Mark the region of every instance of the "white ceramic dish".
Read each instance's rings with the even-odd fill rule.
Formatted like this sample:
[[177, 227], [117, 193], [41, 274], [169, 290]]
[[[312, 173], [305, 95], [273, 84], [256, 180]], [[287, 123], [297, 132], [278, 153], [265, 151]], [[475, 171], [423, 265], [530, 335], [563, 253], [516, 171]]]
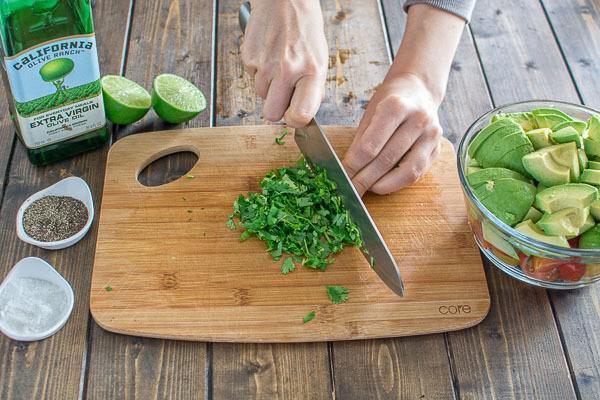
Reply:
[[[90, 189], [87, 183], [82, 179], [78, 177], [68, 177], [58, 182], [53, 185], [34, 194], [27, 199], [21, 206], [18, 211], [16, 221], [16, 228], [18, 237], [25, 242], [45, 249], [54, 250], [62, 249], [70, 246], [76, 243], [83, 238], [90, 228], [94, 217], [94, 210], [93, 201]], [[31, 203], [41, 198], [49, 195], [58, 196], [70, 196], [83, 202], [87, 208], [88, 212], [88, 219], [85, 226], [76, 234], [68, 238], [59, 241], [49, 242], [44, 242], [36, 240], [29, 236], [26, 232], [23, 225], [23, 216], [24, 212]]]
[[41, 340], [51, 336], [60, 330], [66, 323], [73, 309], [74, 303], [74, 294], [70, 285], [52, 266], [42, 259], [35, 257], [28, 257], [19, 261], [12, 269], [0, 285], [0, 294], [9, 282], [18, 278], [34, 278], [48, 281], [56, 285], [62, 289], [67, 296], [67, 306], [64, 313], [56, 324], [48, 330], [31, 335], [21, 335], [17, 332], [13, 332], [0, 322], [0, 331], [7, 336], [15, 340], [24, 341], [32, 341]]

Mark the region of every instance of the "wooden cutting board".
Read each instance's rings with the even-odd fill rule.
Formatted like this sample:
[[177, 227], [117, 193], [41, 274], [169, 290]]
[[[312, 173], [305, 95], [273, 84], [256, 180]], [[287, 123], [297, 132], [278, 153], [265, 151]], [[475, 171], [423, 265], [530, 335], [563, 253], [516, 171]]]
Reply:
[[[255, 238], [239, 243], [239, 231], [230, 231], [225, 225], [233, 203], [240, 194], [258, 190], [258, 182], [270, 170], [295, 163], [301, 155], [290, 135], [282, 147], [273, 142], [281, 130], [280, 125], [191, 129], [140, 134], [124, 138], [113, 145], [108, 158], [91, 291], [91, 312], [98, 324], [105, 329], [123, 334], [174, 339], [240, 342], [295, 342], [375, 338], [422, 334], [461, 329], [477, 324], [488, 313], [490, 301], [480, 256], [467, 223], [465, 208], [457, 174], [454, 150], [448, 141], [444, 141], [441, 155], [428, 175], [415, 185], [390, 196], [366, 195], [365, 202], [400, 266], [405, 285], [405, 297], [398, 297], [383, 284], [357, 249], [346, 249], [325, 272], [301, 268], [284, 277], [279, 270], [280, 262], [273, 262], [265, 251], [265, 245]], [[156, 187], [145, 187], [136, 180], [143, 167], [162, 156], [179, 151], [193, 151], [200, 158], [187, 177]], [[327, 126], [326, 131], [338, 153], [343, 154], [352, 140], [353, 128]], [[342, 285], [351, 289], [348, 302], [334, 306], [327, 297], [325, 285]], [[312, 309], [317, 315], [311, 322], [303, 324], [302, 319]]]

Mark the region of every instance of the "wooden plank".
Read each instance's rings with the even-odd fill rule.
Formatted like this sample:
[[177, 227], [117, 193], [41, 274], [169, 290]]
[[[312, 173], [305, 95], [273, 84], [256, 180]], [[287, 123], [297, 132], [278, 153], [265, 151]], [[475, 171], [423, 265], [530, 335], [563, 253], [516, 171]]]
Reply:
[[[553, 0], [542, 0], [543, 4], [569, 67], [580, 96], [585, 104], [600, 110], [600, 3], [593, 1], [568, 2]], [[594, 399], [600, 392], [600, 333], [598, 329], [600, 325], [600, 286], [597, 284], [587, 289], [569, 292], [551, 291], [551, 297], [558, 320], [563, 342], [566, 347], [571, 371], [577, 383], [577, 391], [580, 397], [586, 399]]]
[[[575, 392], [551, 305], [546, 291], [518, 283], [491, 266], [488, 275], [493, 306], [492, 311], [484, 323], [470, 330], [448, 334], [449, 352], [453, 366], [457, 391], [461, 397], [484, 399], [501, 397], [506, 399], [535, 398], [564, 399], [575, 398]], [[476, 7], [471, 27], [494, 103], [501, 104], [534, 98], [547, 98], [578, 101], [556, 43], [551, 40], [552, 34], [539, 3], [523, 1], [499, 1], [481, 0]]]
[[[334, 356], [335, 363], [337, 395], [343, 398], [360, 393], [361, 398], [453, 398], [453, 388], [444, 335], [440, 334], [423, 337], [415, 337], [363, 342], [358, 347], [356, 343], [336, 344]], [[470, 36], [465, 34], [460, 43], [449, 80], [449, 94], [441, 108], [440, 117], [446, 136], [456, 145], [470, 121], [485, 111], [490, 106], [481, 72]], [[394, 0], [384, 0], [382, 5], [391, 49], [395, 53], [400, 43], [406, 21], [406, 17], [401, 3]], [[358, 370], [355, 365], [365, 365]], [[462, 89], [468, 87], [468, 92]], [[384, 65], [390, 64], [385, 60]]]
[[[26, 256], [39, 256], [50, 262], [73, 286], [75, 293], [75, 308], [67, 325], [56, 335], [43, 341], [29, 343], [12, 341], [0, 335], [0, 399], [32, 399], [37, 398], [71, 399], [80, 397], [84, 361], [86, 355], [88, 316], [88, 298], [96, 230], [96, 223], [84, 239], [75, 246], [64, 250], [54, 252], [41, 250], [25, 244], [18, 240], [14, 226], [17, 208], [32, 193], [69, 175], [80, 176], [90, 184], [96, 206], [100, 199], [106, 149], [100, 149], [63, 162], [40, 168], [29, 164], [23, 145], [17, 144], [10, 168], [5, 196], [0, 215], [0, 253], [2, 257], [0, 276], [4, 276], [17, 261]], [[94, 10], [100, 59], [105, 73], [119, 71], [123, 50], [124, 39], [128, 25], [129, 2], [107, 0], [98, 3]], [[3, 123], [0, 138], [12, 137], [13, 127]], [[108, 24], [97, 23], [103, 20], [112, 22]]]
[[563, 1], [557, 0], [541, 0], [548, 16], [562, 52], [565, 58], [581, 97], [584, 103], [600, 110], [600, 97], [598, 93], [600, 86], [600, 61], [599, 57], [600, 51], [600, 2], [591, 0]]
[[[216, 343], [211, 345], [212, 357], [212, 384], [210, 391], [216, 399], [252, 398], [263, 399], [293, 398], [332, 399], [332, 384], [326, 343], [286, 344], [238, 344]], [[229, 0], [220, 0], [218, 4], [218, 28], [216, 66], [216, 99], [215, 112], [217, 125], [222, 126], [264, 123], [261, 119], [262, 102], [254, 92], [251, 79], [244, 73], [239, 50], [242, 37], [238, 22], [239, 1]]]
[[[206, 368], [206, 344], [135, 338], [108, 333], [94, 323], [91, 332], [90, 365], [87, 380], [87, 396], [91, 398], [172, 398], [196, 398], [205, 392]], [[176, 73], [194, 82], [207, 96], [208, 108], [186, 126], [206, 126], [210, 124], [212, 47], [213, 15], [213, 0], [187, 2], [155, 0], [135, 3], [124, 75], [150, 89], [155, 75], [165, 72]], [[186, 171], [196, 159], [187, 155], [179, 155], [167, 158], [150, 166], [142, 179], [156, 183]], [[171, 128], [173, 126], [160, 121], [151, 110], [143, 120], [126, 127], [121, 127], [116, 133], [116, 138], [143, 131]]]

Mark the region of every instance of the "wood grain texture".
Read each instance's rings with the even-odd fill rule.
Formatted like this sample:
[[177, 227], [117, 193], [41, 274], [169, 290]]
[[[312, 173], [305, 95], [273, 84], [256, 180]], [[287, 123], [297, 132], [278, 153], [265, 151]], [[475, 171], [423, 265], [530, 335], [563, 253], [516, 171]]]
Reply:
[[[270, 170], [292, 164], [301, 156], [292, 140], [279, 147], [273, 140], [281, 129], [275, 126], [252, 127], [230, 127], [173, 131], [167, 139], [163, 131], [124, 138], [112, 146], [108, 159], [91, 291], [91, 310], [95, 320], [104, 328], [112, 331], [142, 336], [233, 342], [295, 342], [370, 338], [411, 335], [459, 329], [479, 323], [488, 311], [489, 301], [480, 259], [466, 221], [466, 214], [456, 170], [448, 167], [455, 157], [452, 147], [446, 140], [440, 159], [429, 174], [418, 184], [392, 195], [366, 197], [365, 202], [401, 268], [407, 292], [401, 299], [384, 285], [355, 247], [336, 256], [336, 264], [325, 273], [304, 269], [283, 277], [258, 239], [239, 243], [239, 232], [231, 232], [224, 223], [234, 201], [242, 193], [257, 189], [259, 180]], [[184, 178], [158, 187], [146, 188], [136, 180], [139, 171], [156, 157], [184, 149], [194, 151], [201, 160], [190, 172], [194, 179]], [[351, 299], [342, 305], [332, 305], [323, 288], [328, 284], [342, 284], [352, 291]], [[342, 155], [352, 141], [352, 129], [329, 127], [329, 136], [334, 146]], [[457, 304], [469, 305], [467, 311], [444, 314], [439, 308]], [[302, 318], [311, 309], [319, 314], [313, 323], [303, 325]], [[414, 253], [415, 248], [428, 250]]]
[[[543, 4], [569, 67], [579, 94], [585, 104], [600, 110], [600, 2], [580, 0], [569, 2], [561, 2], [553, 0], [543, 0]], [[582, 399], [594, 399], [600, 392], [600, 313], [600, 288], [597, 284], [584, 290], [568, 292], [551, 292], [551, 299], [558, 318], [559, 327], [567, 352], [569, 365], [577, 385], [575, 390]]]
[[[272, 399], [292, 399], [300, 396], [312, 399], [330, 399], [333, 395], [327, 344], [316, 342], [295, 345], [281, 344], [243, 344], [213, 343], [208, 345], [211, 351], [212, 383], [210, 392], [215, 399], [247, 398]], [[243, 38], [238, 21], [239, 1], [232, 0], [218, 1], [218, 17], [216, 47], [216, 77], [215, 118], [217, 126], [227, 126], [263, 123], [261, 118], [262, 102], [253, 89], [253, 81], [244, 71], [240, 55], [240, 45]], [[293, 360], [295, 365], [289, 369], [286, 360]], [[290, 383], [303, 382], [300, 386]], [[310, 360], [305, 362], [298, 360]]]
[[[95, 246], [96, 224], [84, 239], [73, 247], [57, 252], [45, 251], [25, 244], [17, 238], [14, 225], [17, 208], [31, 194], [69, 175], [80, 176], [89, 183], [97, 207], [99, 203], [106, 153], [106, 147], [63, 162], [40, 168], [30, 164], [23, 146], [20, 143], [16, 145], [9, 172], [5, 196], [0, 215], [0, 251], [2, 262], [0, 266], [0, 276], [4, 276], [17, 261], [26, 256], [38, 256], [50, 262], [71, 284], [75, 293], [75, 307], [69, 321], [59, 333], [44, 341], [28, 343], [12, 341], [0, 335], [0, 399], [78, 399], [86, 352], [88, 325], [88, 301], [93, 251]], [[125, 34], [128, 24], [128, 14], [129, 2], [108, 0], [99, 3], [94, 10], [99, 55], [104, 72], [119, 71]], [[4, 138], [13, 136], [13, 128], [3, 124], [4, 129], [0, 134]], [[104, 19], [112, 21], [115, 26], [97, 23]]]
[[[176, 397], [181, 398], [196, 398], [204, 396], [207, 366], [206, 344], [135, 338], [117, 335], [104, 331], [95, 322], [91, 331], [90, 365], [87, 380], [86, 393], [89, 398], [142, 398], [147, 399]], [[150, 90], [153, 79], [157, 74], [165, 72], [176, 73], [194, 82], [207, 96], [208, 109], [187, 124], [187, 126], [206, 126], [210, 124], [210, 110], [212, 95], [211, 71], [212, 59], [213, 2], [209, 0], [195, 1], [156, 0], [136, 2], [133, 11], [124, 75]], [[150, 166], [145, 172], [144, 181], [159, 183], [186, 171], [194, 161], [194, 157], [182, 155], [166, 158]], [[116, 129], [115, 138], [119, 138], [145, 130], [168, 129], [174, 126], [160, 121], [154, 112], [150, 111], [145, 118], [134, 124]]]
[[584, 103], [600, 110], [600, 98], [598, 94], [600, 83], [600, 2], [593, 0], [573, 0], [569, 1], [553, 0], [542, 0], [541, 2], [544, 7], [563, 54], [573, 77], [579, 93]]
[[[560, 336], [547, 292], [517, 282], [490, 266], [488, 277], [493, 306], [485, 322], [470, 330], [448, 334], [449, 350], [455, 376], [455, 384], [460, 397], [483, 399], [502, 398], [510, 399], [533, 398], [565, 399], [574, 398], [575, 393]], [[471, 27], [494, 103], [499, 104], [535, 98], [546, 98], [578, 101], [570, 81], [567, 68], [562, 61], [560, 52], [552, 38], [552, 33], [539, 3], [522, 1], [496, 1], [480, 0], [476, 7]]]

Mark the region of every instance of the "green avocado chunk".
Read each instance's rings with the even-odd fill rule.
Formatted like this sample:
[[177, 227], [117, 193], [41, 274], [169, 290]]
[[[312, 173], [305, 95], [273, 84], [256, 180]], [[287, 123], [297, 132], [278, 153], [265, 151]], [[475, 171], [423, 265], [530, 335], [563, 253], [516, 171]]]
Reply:
[[501, 138], [492, 137], [481, 145], [475, 156], [478, 161], [484, 168], [498, 166], [498, 161], [506, 155], [523, 146], [528, 147], [525, 154], [534, 151], [531, 143], [527, 138], [522, 131], [516, 132]]
[[482, 231], [484, 240], [491, 244], [499, 250], [511, 257], [518, 260], [519, 257], [512, 245], [505, 239], [501, 235], [499, 231], [494, 227], [486, 220], [482, 220]]
[[588, 161], [587, 166], [588, 169], [599, 170], [600, 170], [600, 162], [596, 161]]
[[563, 185], [554, 186], [537, 193], [534, 206], [545, 213], [553, 213], [566, 208], [575, 207], [583, 209], [590, 206], [594, 201], [598, 199], [598, 189], [591, 185], [580, 183], [571, 183]]
[[537, 124], [531, 112], [514, 112], [512, 113], [499, 113], [493, 116], [491, 122], [494, 122], [498, 120], [503, 118], [507, 118], [519, 124], [526, 131], [532, 130], [537, 128]]
[[526, 135], [531, 142], [535, 150], [536, 150], [553, 145], [552, 140], [551, 142], [550, 135], [552, 134], [552, 130], [548, 128], [540, 128], [536, 129], [530, 130], [526, 132]]
[[532, 146], [529, 142], [529, 144], [516, 148], [502, 157], [501, 159], [496, 162], [494, 166], [507, 168], [518, 172], [525, 176], [529, 177], [529, 173], [527, 171], [524, 167], [522, 161], [524, 156], [534, 151]]
[[589, 215], [589, 208], [585, 208], [581, 209], [576, 207], [568, 207], [550, 214], [544, 214], [537, 224], [547, 235], [554, 236], [559, 236], [574, 237], [579, 235], [580, 229], [585, 223]]
[[546, 243], [562, 247], [570, 247], [568, 242], [564, 236], [551, 236], [547, 235], [535, 224], [530, 220], [526, 220], [515, 226], [515, 229], [525, 235], [533, 239]]
[[532, 114], [539, 128], [552, 128], [560, 123], [567, 121], [572, 121], [572, 118], [563, 112], [557, 109], [551, 108], [538, 108], [531, 111]]
[[566, 121], [558, 124], [553, 127], [553, 130], [556, 131], [566, 127], [572, 127], [576, 130], [577, 130], [579, 134], [583, 134], [587, 127], [587, 123], [583, 121], [575, 120], [571, 120], [573, 121]]
[[580, 179], [580, 183], [585, 183], [596, 186], [600, 186], [600, 170], [588, 169], [587, 169], [582, 172]]
[[517, 179], [509, 178], [498, 178], [500, 179], [490, 180], [485, 183], [474, 188], [475, 195], [491, 213], [505, 223], [511, 226], [523, 220], [523, 218], [529, 210], [535, 200], [536, 188], [531, 184]]
[[534, 223], [540, 220], [543, 215], [543, 213], [538, 210], [534, 207], [531, 207], [530, 209], [524, 217], [523, 220], [530, 220], [534, 222]]
[[583, 140], [585, 151], [589, 159], [590, 158], [599, 158], [600, 156], [600, 142], [595, 141], [588, 138], [584, 138]]
[[580, 148], [578, 148], [577, 151], [578, 151], [578, 155], [580, 170], [582, 173], [587, 167], [588, 169], [588, 164], [589, 162], [586, 154], [584, 149]]
[[491, 167], [493, 168], [485, 168], [468, 175], [467, 179], [471, 187], [476, 187], [486, 183], [489, 181], [498, 179], [503, 178], [511, 178], [523, 181], [524, 182], [530, 182], [524, 176], [514, 171], [504, 168]]
[[582, 138], [577, 130], [571, 126], [567, 126], [559, 130], [552, 131], [550, 135], [551, 139], [555, 142], [560, 144], [565, 143], [571, 142], [575, 142], [576, 146], [579, 148], [583, 147], [583, 142]]
[[[537, 180], [549, 186], [566, 183], [578, 180], [580, 174], [579, 157], [576, 146], [574, 142], [569, 142], [544, 148], [524, 156], [522, 160], [523, 165], [528, 172]], [[558, 167], [557, 164], [565, 167], [568, 171], [568, 179], [565, 178], [565, 168]]]
[[589, 139], [594, 140], [592, 141], [600, 142], [600, 115], [595, 114], [591, 116], [587, 122], [587, 128], [588, 132], [587, 134]]
[[596, 225], [581, 235], [579, 242], [579, 248], [586, 249], [595, 249], [600, 248], [600, 225]]
[[571, 176], [569, 167], [560, 164], [553, 158], [551, 153], [543, 150], [550, 149], [550, 147], [525, 155], [522, 159], [522, 163], [527, 172], [543, 185], [548, 187], [568, 183], [571, 181]]
[[590, 212], [593, 217], [598, 221], [600, 221], [600, 200], [595, 200], [590, 206]]
[[593, 227], [594, 227], [595, 223], [595, 221], [591, 214], [589, 214], [585, 222], [579, 230], [578, 236], [584, 233]]
[[504, 119], [500, 119], [488, 125], [481, 130], [473, 139], [468, 149], [468, 155], [472, 158], [476, 158], [475, 155], [481, 145], [488, 139], [493, 136], [498, 136], [497, 133], [502, 136], [504, 135], [501, 131], [508, 129], [508, 134], [513, 133], [518, 130], [517, 125], [511, 120], [506, 118]]

